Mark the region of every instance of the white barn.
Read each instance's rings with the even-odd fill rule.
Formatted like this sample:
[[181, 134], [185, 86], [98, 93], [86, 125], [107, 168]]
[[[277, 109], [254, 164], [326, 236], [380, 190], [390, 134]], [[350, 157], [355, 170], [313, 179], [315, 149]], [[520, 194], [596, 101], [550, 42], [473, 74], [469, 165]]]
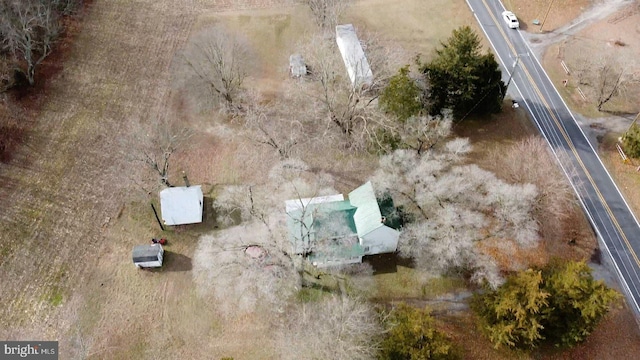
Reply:
[[203, 193], [200, 185], [195, 186], [181, 187], [172, 187], [164, 189], [160, 193], [160, 198], [162, 218], [165, 225], [177, 225], [198, 223], [202, 222], [203, 208]]
[[373, 82], [373, 75], [360, 42], [356, 34], [354, 26], [350, 24], [336, 26], [336, 41], [340, 51], [351, 82], [354, 87], [369, 87]]

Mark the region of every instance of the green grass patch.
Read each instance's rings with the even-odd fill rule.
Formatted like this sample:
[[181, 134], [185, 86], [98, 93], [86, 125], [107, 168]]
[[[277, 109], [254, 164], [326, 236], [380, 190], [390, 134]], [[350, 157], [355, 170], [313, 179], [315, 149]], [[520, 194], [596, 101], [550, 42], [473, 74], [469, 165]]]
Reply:
[[398, 266], [396, 272], [375, 275], [374, 278], [376, 282], [377, 290], [372, 296], [377, 299], [385, 301], [407, 298], [414, 298], [427, 299], [466, 288], [464, 280], [456, 277], [428, 277], [422, 271], [407, 267], [402, 266]]
[[423, 297], [428, 298], [441, 295], [452, 292], [466, 289], [466, 285], [464, 280], [460, 278], [456, 277], [437, 277], [431, 279], [422, 285], [421, 289]]
[[65, 296], [63, 289], [59, 285], [54, 285], [49, 287], [41, 297], [41, 301], [46, 302], [55, 307], [60, 306], [64, 302]]
[[0, 243], [0, 266], [4, 261], [4, 260], [10, 256], [13, 252], [13, 248], [10, 243]]
[[50, 292], [47, 300], [51, 305], [56, 307], [62, 304], [63, 300], [64, 300], [64, 296], [61, 289], [59, 287], [55, 286], [54, 286], [51, 292]]
[[57, 307], [63, 303], [66, 296], [66, 293], [62, 285], [67, 275], [67, 270], [65, 266], [63, 266], [56, 270], [51, 279], [51, 284], [41, 297], [41, 300], [47, 302], [53, 306]]
[[376, 282], [377, 290], [374, 296], [377, 298], [385, 300], [391, 300], [397, 298], [416, 298], [422, 296], [421, 283], [416, 273], [416, 270], [408, 267], [398, 266], [396, 272], [375, 275], [374, 278]]
[[303, 303], [307, 303], [320, 301], [327, 293], [326, 291], [320, 288], [308, 287], [304, 287], [298, 291], [295, 295], [296, 301]]

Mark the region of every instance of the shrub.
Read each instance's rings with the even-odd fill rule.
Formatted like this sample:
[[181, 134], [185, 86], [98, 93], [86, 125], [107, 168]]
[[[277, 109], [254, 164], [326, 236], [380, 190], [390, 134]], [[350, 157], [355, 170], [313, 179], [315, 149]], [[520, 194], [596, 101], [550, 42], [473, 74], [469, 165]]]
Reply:
[[636, 158], [640, 157], [640, 127], [634, 124], [622, 137], [622, 145], [623, 149], [627, 155], [631, 157]]
[[446, 335], [436, 329], [432, 318], [428, 309], [418, 309], [402, 303], [394, 309], [386, 322], [387, 334], [381, 345], [381, 349], [379, 359], [384, 360], [411, 360], [434, 359], [453, 359], [457, 358], [452, 345]]
[[412, 116], [418, 115], [422, 109], [421, 95], [421, 91], [413, 79], [409, 75], [409, 66], [407, 65], [399, 69], [398, 73], [390, 78], [389, 83], [385, 88], [380, 96], [379, 103], [383, 110], [396, 116], [400, 121], [404, 121]]

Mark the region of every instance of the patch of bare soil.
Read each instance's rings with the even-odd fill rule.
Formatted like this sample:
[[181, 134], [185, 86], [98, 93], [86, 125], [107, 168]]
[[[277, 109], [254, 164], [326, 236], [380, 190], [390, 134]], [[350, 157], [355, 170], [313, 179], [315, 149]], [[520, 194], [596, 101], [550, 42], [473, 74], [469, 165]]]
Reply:
[[[640, 29], [637, 24], [640, 19], [640, 8], [637, 3], [617, 0], [610, 0], [611, 6], [607, 8], [598, 7], [599, 11], [594, 13], [592, 18], [585, 18], [578, 26], [562, 28], [556, 35], [542, 37], [544, 44], [553, 44], [546, 51], [542, 60], [544, 66], [554, 83], [561, 84], [563, 80], [567, 80], [566, 86], [558, 86], [558, 89], [571, 108], [588, 117], [595, 118], [618, 116], [633, 117], [628, 115], [639, 110], [637, 104], [640, 99], [640, 78], [638, 56], [640, 52], [640, 37], [636, 36]], [[596, 109], [601, 86], [593, 74], [598, 74], [606, 64], [624, 70], [623, 76], [626, 83], [620, 94], [604, 105], [602, 113]], [[607, 128], [609, 119], [594, 120]], [[566, 64], [569, 74], [562, 68], [561, 61]]]

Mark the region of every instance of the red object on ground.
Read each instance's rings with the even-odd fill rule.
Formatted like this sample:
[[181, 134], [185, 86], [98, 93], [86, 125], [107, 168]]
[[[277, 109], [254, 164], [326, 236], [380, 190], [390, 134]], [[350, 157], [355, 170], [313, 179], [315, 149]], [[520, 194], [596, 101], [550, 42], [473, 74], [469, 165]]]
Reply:
[[164, 238], [159, 239], [153, 238], [152, 241], [153, 244], [158, 243], [162, 245], [165, 245], [167, 242], [168, 241]]

